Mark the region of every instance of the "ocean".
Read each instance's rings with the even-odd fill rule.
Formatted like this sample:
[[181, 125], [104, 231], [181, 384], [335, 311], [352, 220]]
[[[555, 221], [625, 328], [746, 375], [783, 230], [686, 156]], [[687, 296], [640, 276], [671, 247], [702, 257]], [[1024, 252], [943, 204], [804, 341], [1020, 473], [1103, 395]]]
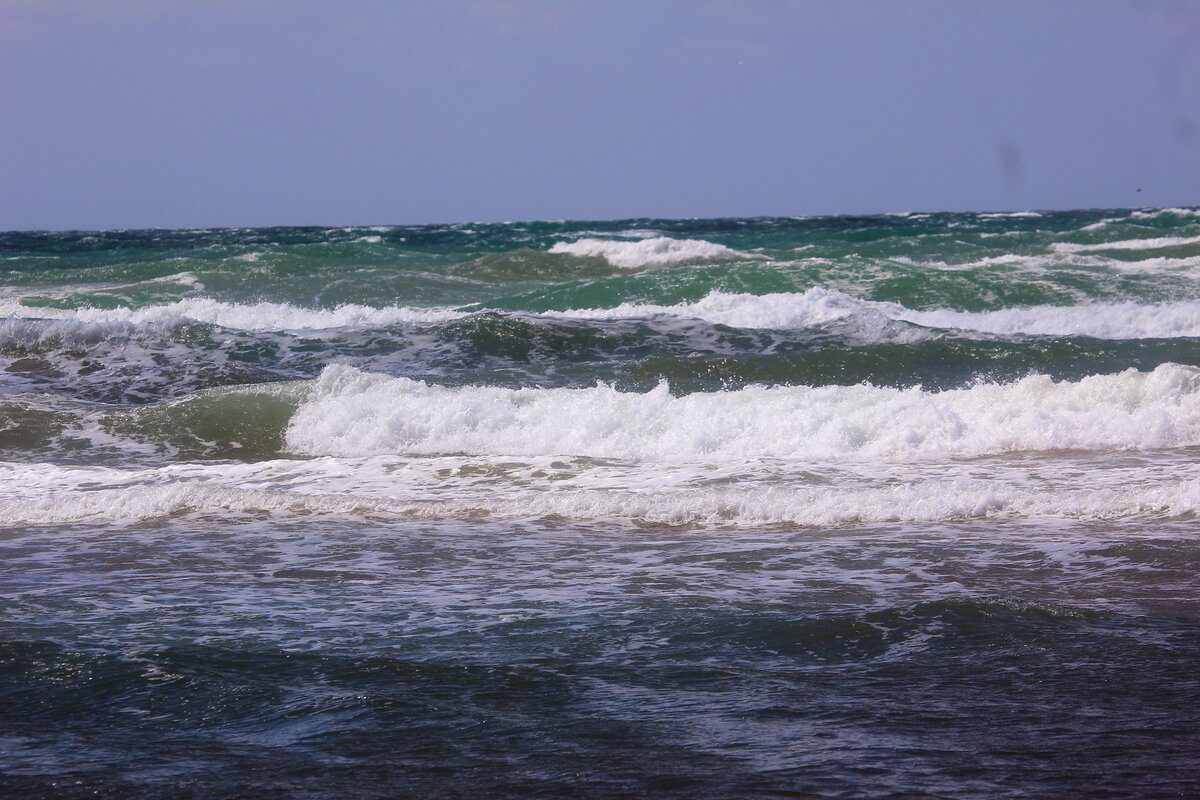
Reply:
[[839, 217], [0, 233], [0, 795], [27, 798], [1178, 798], [1200, 793], [1200, 209], [1135, 209], [1002, 214], [926, 213]]

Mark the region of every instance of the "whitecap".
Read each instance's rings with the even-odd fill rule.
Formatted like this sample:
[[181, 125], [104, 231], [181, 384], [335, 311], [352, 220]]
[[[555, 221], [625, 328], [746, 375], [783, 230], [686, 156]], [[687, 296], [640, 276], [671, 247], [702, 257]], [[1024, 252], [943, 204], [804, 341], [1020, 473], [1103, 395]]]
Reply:
[[1151, 238], [1126, 239], [1108, 242], [1083, 244], [1066, 242], [1059, 242], [1051, 244], [1051, 248], [1057, 252], [1074, 253], [1117, 251], [1159, 250], [1200, 244], [1200, 237], [1155, 237]]
[[706, 240], [688, 239], [679, 240], [660, 236], [630, 241], [589, 238], [583, 238], [573, 242], [558, 242], [549, 249], [550, 253], [603, 258], [613, 266], [622, 269], [636, 269], [644, 267], [698, 261], [715, 261], [753, 257], [748, 254]]
[[148, 325], [176, 325], [187, 321], [213, 324], [228, 328], [255, 331], [278, 330], [316, 330], [349, 327], [370, 327], [406, 323], [433, 323], [459, 318], [467, 313], [443, 308], [420, 308], [393, 306], [378, 308], [355, 304], [346, 304], [330, 309], [309, 309], [285, 303], [236, 304], [209, 299], [196, 298], [134, 309], [124, 308], [113, 309], [79, 308], [70, 310], [47, 307], [21, 305], [11, 301], [0, 303], [0, 314], [12, 317], [69, 320], [87, 324]]
[[861, 300], [842, 292], [818, 287], [799, 293], [775, 293], [763, 295], [713, 292], [698, 301], [667, 305], [625, 303], [609, 309], [579, 309], [543, 313], [547, 315], [584, 319], [612, 319], [673, 315], [743, 328], [774, 329], [800, 329], [851, 319], [889, 336], [895, 333], [884, 329], [888, 321], [906, 322], [928, 327], [1005, 335], [1017, 334], [1095, 337], [1113, 339], [1200, 337], [1200, 301], [1180, 301], [1160, 304], [1114, 303], [1093, 303], [1076, 306], [1035, 306], [976, 312], [945, 309], [913, 310], [896, 303]]
[[1037, 374], [1012, 383], [979, 385], [940, 392], [870, 386], [750, 387], [741, 390], [673, 396], [665, 384], [647, 393], [622, 392], [606, 386], [583, 389], [511, 389], [495, 387], [448, 387], [366, 372], [344, 365], [327, 366], [288, 424], [285, 447], [295, 454], [349, 457], [388, 454], [432, 455], [436, 454], [571, 455], [645, 462], [726, 461], [751, 458], [778, 458], [823, 461], [919, 461], [1017, 452], [1067, 450], [1130, 450], [1200, 445], [1200, 369], [1168, 363], [1150, 372], [1129, 371], [1062, 383]]

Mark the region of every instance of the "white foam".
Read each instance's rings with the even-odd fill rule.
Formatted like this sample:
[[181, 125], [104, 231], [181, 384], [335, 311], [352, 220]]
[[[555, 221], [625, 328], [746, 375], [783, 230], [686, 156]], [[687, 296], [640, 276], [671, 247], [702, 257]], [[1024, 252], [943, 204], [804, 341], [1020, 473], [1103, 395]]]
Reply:
[[814, 287], [802, 293], [779, 293], [756, 295], [714, 291], [698, 301], [669, 305], [625, 303], [609, 309], [578, 309], [544, 312], [545, 316], [581, 319], [613, 319], [647, 317], [666, 315], [699, 319], [714, 323], [744, 328], [795, 329], [818, 325], [853, 316], [884, 319], [904, 310], [902, 306], [888, 303], [874, 303], [859, 300], [839, 291]]
[[1105, 266], [1109, 260], [1098, 257], [1075, 254], [1070, 254], [1066, 257], [1059, 256], [1053, 259], [1043, 255], [1022, 255], [1011, 253], [1006, 253], [1001, 255], [984, 257], [971, 261], [956, 263], [931, 259], [916, 259], [906, 256], [895, 256], [888, 260], [895, 263], [927, 269], [934, 269], [944, 271], [967, 271], [996, 266], [1020, 266], [1042, 271], [1048, 266]]
[[690, 239], [679, 240], [659, 236], [633, 241], [624, 241], [605, 239], [585, 238], [572, 242], [560, 242], [553, 245], [548, 252], [576, 256], [605, 258], [612, 266], [622, 269], [636, 269], [644, 267], [695, 261], [708, 261], [747, 258], [752, 256], [725, 246], [702, 240]]
[[1059, 242], [1050, 245], [1054, 251], [1067, 253], [1098, 252], [1121, 250], [1127, 251], [1150, 250], [1155, 250], [1200, 244], [1200, 237], [1156, 237], [1150, 238], [1129, 239], [1100, 243], [1081, 244], [1077, 243]]
[[1038, 218], [1044, 216], [1041, 213], [1032, 211], [1017, 211], [1013, 212], [998, 212], [978, 213], [976, 218], [983, 219], [1031, 218]]
[[1135, 219], [1156, 219], [1166, 215], [1185, 216], [1200, 216], [1200, 209], [1184, 208], [1167, 208], [1148, 210], [1135, 210], [1130, 214], [1130, 218]]
[[1097, 222], [1079, 228], [1080, 231], [1091, 231], [1100, 230], [1109, 226], [1110, 225], [1120, 223], [1126, 220], [1123, 218], [1104, 218]]
[[186, 514], [228, 520], [231, 513], [313, 516], [440, 518], [563, 518], [572, 520], [728, 527], [751, 527], [785, 523], [810, 527], [897, 522], [916, 523], [947, 522], [978, 518], [1115, 520], [1134, 517], [1189, 517], [1200, 511], [1200, 481], [1193, 477], [1165, 479], [1149, 470], [1134, 472], [1136, 478], [1115, 487], [1074, 484], [1027, 485], [1002, 479], [947, 478], [842, 486], [783, 482], [772, 485], [688, 485], [630, 488], [628, 480], [620, 488], [586, 487], [569, 478], [562, 486], [501, 480], [490, 486], [454, 477], [441, 461], [427, 461], [407, 469], [396, 462], [322, 460], [210, 466], [184, 465], [142, 470], [0, 464], [0, 525], [23, 525], [134, 521]]
[[[536, 316], [589, 320], [601, 320], [673, 316], [744, 328], [769, 329], [797, 329], [851, 320], [862, 330], [887, 339], [919, 337], [919, 332], [887, 330], [889, 322], [906, 322], [928, 327], [996, 334], [1073, 335], [1115, 339], [1200, 337], [1200, 301], [1180, 301], [1160, 304], [1094, 303], [1077, 306], [1039, 306], [975, 312], [940, 309], [918, 311], [894, 303], [862, 300], [838, 291], [816, 287], [801, 293], [746, 294], [713, 292], [698, 301], [669, 305], [625, 303], [612, 308], [548, 311]], [[187, 321], [210, 323], [233, 329], [254, 331], [365, 328], [396, 324], [432, 324], [461, 318], [473, 312], [441, 308], [342, 306], [332, 309], [307, 309], [284, 303], [234, 304], [205, 299], [191, 299], [136, 309], [65, 309], [22, 305], [14, 300], [0, 301], [0, 340], [44, 339], [54, 336], [85, 338], [122, 333], [132, 325], [169, 327]], [[24, 322], [31, 319], [56, 320], [63, 324], [31, 331]]]
[[383, 454], [573, 455], [649, 462], [726, 461], [769, 457], [809, 461], [915, 461], [1025, 451], [1078, 450], [1126, 450], [1200, 445], [1200, 369], [1165, 364], [1148, 373], [1129, 370], [1116, 375], [1094, 376], [1071, 383], [1034, 375], [1012, 384], [988, 384], [942, 392], [869, 386], [780, 387], [672, 396], [664, 384], [645, 394], [618, 391], [606, 386], [584, 389], [509, 389], [493, 387], [446, 387], [334, 365], [326, 368], [292, 418], [286, 432], [286, 448], [298, 454], [350, 457]]
[[433, 323], [462, 317], [466, 313], [447, 309], [402, 307], [392, 306], [380, 308], [349, 304], [330, 309], [308, 309], [284, 303], [235, 304], [208, 299], [186, 299], [171, 303], [134, 309], [123, 308], [113, 309], [81, 308], [68, 310], [55, 308], [26, 306], [10, 301], [0, 303], [0, 315], [27, 319], [31, 318], [72, 320], [82, 323], [99, 324], [172, 325], [190, 321], [214, 324], [227, 328], [256, 331], [275, 330], [314, 330], [347, 327], [367, 327], [406, 323]]
[[196, 291], [203, 291], [206, 287], [193, 272], [189, 271], [182, 272], [154, 278], [149, 278], [142, 281], [115, 285], [109, 284], [106, 289], [132, 287], [144, 284], [153, 284], [157, 283], [176, 284], [188, 287]]
[[698, 301], [670, 306], [626, 303], [609, 309], [577, 309], [545, 315], [584, 319], [612, 319], [674, 315], [743, 328], [798, 329], [852, 318], [878, 331], [889, 321], [908, 322], [924, 326], [995, 334], [1072, 335], [1119, 339], [1179, 337], [1200, 337], [1200, 301], [1181, 301], [1161, 304], [1095, 303], [1076, 306], [1038, 306], [982, 312], [969, 312], [941, 309], [922, 311], [909, 309], [896, 303], [861, 300], [835, 290], [814, 288], [801, 293], [781, 293], [757, 295], [714, 292]]
[[1114, 244], [1082, 244], [1066, 242], [1051, 243], [1047, 252], [1031, 255], [1027, 254], [1005, 253], [957, 263], [933, 259], [916, 259], [905, 256], [894, 256], [888, 261], [922, 268], [949, 271], [967, 271], [997, 266], [1025, 268], [1032, 272], [1067, 269], [1083, 269], [1088, 270], [1105, 269], [1144, 274], [1169, 270], [1194, 270], [1200, 266], [1200, 255], [1152, 256], [1139, 258], [1115, 257], [1114, 252], [1136, 253], [1143, 250], [1154, 251], [1189, 245], [1189, 241], [1181, 237], [1175, 243], [1148, 246], [1140, 244], [1156, 240], [1123, 240]]
[[956, 329], [1004, 335], [1021, 334], [1064, 336], [1086, 336], [1109, 339], [1200, 337], [1200, 301], [1181, 301], [1161, 304], [1109, 303], [1096, 303], [1077, 306], [1042, 306], [1005, 309], [987, 312], [963, 312], [948, 310], [914, 311], [904, 309], [895, 313], [894, 318], [932, 327]]

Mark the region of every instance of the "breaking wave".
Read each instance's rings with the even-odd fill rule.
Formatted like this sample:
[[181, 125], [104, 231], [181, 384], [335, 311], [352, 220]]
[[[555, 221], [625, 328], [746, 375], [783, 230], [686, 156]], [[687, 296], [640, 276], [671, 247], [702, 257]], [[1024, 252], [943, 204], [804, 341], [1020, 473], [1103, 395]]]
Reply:
[[209, 323], [232, 329], [255, 331], [282, 330], [315, 330], [348, 327], [373, 327], [404, 323], [433, 323], [462, 317], [465, 313], [447, 309], [394, 306], [376, 308], [363, 305], [349, 304], [330, 309], [308, 309], [285, 303], [266, 302], [253, 304], [236, 304], [207, 299], [186, 299], [175, 302], [132, 309], [127, 308], [105, 309], [84, 307], [70, 310], [39, 306], [28, 306], [11, 303], [0, 307], [0, 314], [18, 318], [61, 319], [96, 325], [151, 325], [168, 326], [188, 322]]
[[697, 261], [714, 261], [748, 258], [753, 256], [725, 246], [702, 240], [688, 239], [680, 240], [660, 236], [633, 241], [583, 238], [573, 242], [558, 242], [549, 249], [550, 253], [603, 258], [615, 267], [630, 270], [646, 267]]
[[1150, 371], [1088, 377], [1076, 382], [1056, 382], [1045, 376], [1032, 376], [1010, 384], [986, 384], [943, 392], [870, 386], [762, 387], [674, 396], [665, 384], [647, 393], [621, 392], [606, 386], [584, 389], [510, 389], [494, 387], [443, 387], [337, 365], [326, 368], [290, 421], [285, 435], [287, 449], [298, 454], [352, 457], [380, 454], [430, 454], [575, 455], [643, 461], [710, 461], [770, 457], [804, 460], [914, 460], [977, 456], [1018, 451], [1107, 450], [1176, 447], [1200, 444], [1200, 369], [1171, 364]]
[[[508, 315], [559, 319], [608, 320], [671, 316], [748, 329], [799, 329], [853, 320], [864, 330], [876, 330], [881, 340], [891, 341], [900, 333], [889, 324], [899, 322], [935, 328], [1003, 335], [1085, 336], [1108, 339], [1200, 337], [1200, 301], [1188, 300], [1154, 304], [1128, 302], [1016, 307], [992, 311], [962, 311], [950, 309], [915, 310], [893, 302], [864, 300], [836, 290], [817, 287], [801, 292], [748, 294], [714, 291], [697, 301], [667, 305], [626, 302], [610, 308], [581, 308], [535, 312], [499, 312]], [[257, 331], [315, 331], [347, 328], [371, 329], [400, 324], [425, 325], [452, 322], [483, 313], [498, 313], [487, 308], [465, 309], [346, 305], [327, 310], [309, 309], [282, 303], [235, 304], [211, 300], [191, 299], [134, 309], [81, 308], [72, 310], [11, 304], [0, 309], [9, 319], [0, 319], [0, 343], [53, 337], [88, 338], [127, 334], [133, 326], [170, 327], [189, 322], [213, 324], [233, 330]], [[32, 332], [25, 320], [61, 320], [61, 325], [43, 326]]]
[[585, 319], [608, 319], [668, 315], [699, 318], [713, 323], [742, 328], [792, 329], [816, 326], [850, 318], [879, 325], [894, 320], [930, 327], [1009, 335], [1018, 334], [1091, 337], [1113, 339], [1200, 337], [1200, 301], [1182, 301], [1162, 304], [1096, 303], [1078, 306], [1038, 306], [979, 312], [939, 309], [919, 311], [895, 303], [861, 300], [836, 290], [814, 288], [801, 293], [780, 293], [756, 295], [713, 292], [698, 301], [668, 306], [626, 303], [609, 309], [574, 309], [545, 315]]

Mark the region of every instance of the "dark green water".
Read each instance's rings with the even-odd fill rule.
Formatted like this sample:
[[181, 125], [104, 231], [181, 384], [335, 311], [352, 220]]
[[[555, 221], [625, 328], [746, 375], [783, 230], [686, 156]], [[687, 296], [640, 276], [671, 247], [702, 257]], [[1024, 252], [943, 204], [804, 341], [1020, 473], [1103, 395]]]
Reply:
[[610, 797], [1167, 798], [1200, 794], [1200, 537], [1200, 211], [1143, 209], [1006, 215], [920, 214], [860, 218], [645, 220], [380, 227], [0, 234], [0, 795], [19, 797]]

